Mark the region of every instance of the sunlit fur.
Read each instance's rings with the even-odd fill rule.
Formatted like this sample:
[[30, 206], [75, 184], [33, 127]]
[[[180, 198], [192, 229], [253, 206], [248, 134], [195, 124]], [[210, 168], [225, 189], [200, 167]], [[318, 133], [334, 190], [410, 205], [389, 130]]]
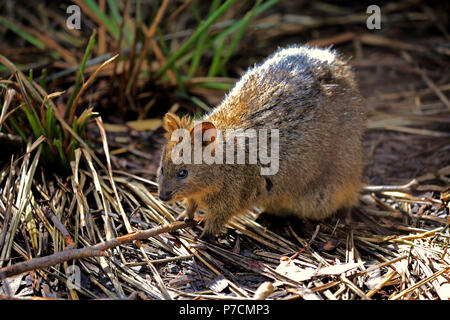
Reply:
[[[205, 234], [216, 234], [232, 216], [243, 213], [254, 206], [259, 206], [269, 213], [280, 215], [292, 214], [301, 218], [322, 219], [342, 208], [350, 208], [357, 202], [363, 164], [361, 140], [365, 124], [365, 113], [360, 95], [350, 68], [333, 50], [295, 46], [284, 49], [280, 49], [260, 64], [249, 69], [236, 84], [220, 105], [201, 119], [213, 124], [217, 130], [236, 129], [280, 129], [279, 172], [272, 176], [260, 176], [260, 164], [252, 165], [203, 164], [175, 165], [171, 160], [171, 151], [176, 142], [169, 142], [165, 145], [161, 159], [164, 175], [158, 170], [159, 193], [174, 194], [171, 200], [185, 199], [187, 207], [184, 216], [192, 218], [196, 209], [202, 208], [206, 210]], [[163, 122], [168, 136], [177, 128], [192, 129], [193, 123], [187, 118], [180, 118], [174, 115], [167, 115]], [[188, 178], [180, 180], [175, 177], [180, 169], [188, 170]]]

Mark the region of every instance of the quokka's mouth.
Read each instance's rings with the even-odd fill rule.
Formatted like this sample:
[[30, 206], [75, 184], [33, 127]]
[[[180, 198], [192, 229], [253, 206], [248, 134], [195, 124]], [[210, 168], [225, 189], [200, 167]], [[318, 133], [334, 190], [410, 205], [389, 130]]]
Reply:
[[158, 195], [159, 199], [166, 202], [172, 200], [174, 192], [173, 194], [173, 192], [171, 193], [159, 193]]

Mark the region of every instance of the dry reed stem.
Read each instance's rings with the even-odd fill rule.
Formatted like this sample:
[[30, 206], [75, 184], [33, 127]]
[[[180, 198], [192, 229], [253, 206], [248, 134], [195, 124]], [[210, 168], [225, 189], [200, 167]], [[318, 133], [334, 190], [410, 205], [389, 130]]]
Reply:
[[152, 228], [148, 230], [138, 231], [115, 238], [90, 246], [78, 249], [73, 249], [56, 253], [52, 255], [33, 259], [6, 267], [0, 269], [0, 279], [2, 279], [15, 275], [37, 269], [41, 269], [47, 267], [59, 264], [65, 261], [73, 260], [98, 256], [106, 256], [106, 250], [122, 245], [122, 244], [145, 239], [155, 236], [162, 233], [171, 232], [184, 228], [192, 227], [197, 225], [197, 221], [191, 219], [190, 221], [182, 222], [177, 221], [170, 224]]
[[76, 108], [77, 108], [78, 102], [80, 98], [89, 85], [94, 81], [98, 73], [117, 58], [120, 54], [117, 54], [102, 63], [88, 79], [83, 85], [77, 94], [72, 104], [72, 107], [69, 114], [67, 122], [72, 123]]

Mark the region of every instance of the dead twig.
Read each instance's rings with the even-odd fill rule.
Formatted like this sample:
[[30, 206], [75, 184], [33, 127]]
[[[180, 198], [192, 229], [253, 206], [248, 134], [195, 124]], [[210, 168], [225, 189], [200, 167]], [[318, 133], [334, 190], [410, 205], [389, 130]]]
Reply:
[[361, 190], [365, 193], [380, 192], [387, 191], [408, 191], [415, 186], [417, 186], [418, 182], [415, 178], [408, 183], [404, 185], [398, 186], [364, 186]]
[[67, 230], [63, 224], [47, 205], [45, 206], [42, 211], [44, 212], [45, 216], [53, 222], [55, 227], [61, 232], [65, 240], [66, 244], [66, 250], [72, 249], [76, 246], [72, 238]]
[[197, 226], [199, 220], [195, 219], [193, 220], [185, 221], [181, 222], [179, 221], [149, 229], [128, 234], [91, 246], [59, 252], [52, 255], [33, 259], [6, 267], [0, 269], [0, 279], [4, 279], [18, 274], [59, 264], [65, 261], [73, 260], [98, 256], [104, 256], [106, 255], [105, 251], [123, 244], [152, 237], [162, 233], [172, 232], [180, 229]]

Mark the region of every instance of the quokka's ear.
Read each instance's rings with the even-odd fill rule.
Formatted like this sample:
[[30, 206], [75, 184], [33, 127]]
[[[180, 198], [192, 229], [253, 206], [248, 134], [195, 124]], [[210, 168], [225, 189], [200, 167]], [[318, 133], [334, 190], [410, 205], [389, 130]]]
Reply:
[[196, 141], [200, 141], [203, 147], [208, 145], [213, 142], [214, 142], [217, 136], [217, 132], [215, 127], [213, 123], [209, 122], [200, 122], [202, 123], [198, 123], [191, 129], [190, 133], [191, 137], [191, 142], [193, 143]]
[[163, 123], [163, 127], [166, 131], [167, 135], [165, 136], [170, 137], [173, 131], [180, 128], [180, 124], [181, 120], [178, 116], [172, 113], [168, 113], [164, 116]]

